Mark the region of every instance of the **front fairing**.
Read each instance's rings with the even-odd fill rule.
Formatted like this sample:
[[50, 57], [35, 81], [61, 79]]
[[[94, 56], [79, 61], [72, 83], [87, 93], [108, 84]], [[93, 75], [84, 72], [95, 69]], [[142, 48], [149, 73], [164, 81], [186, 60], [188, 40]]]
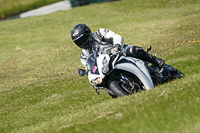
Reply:
[[106, 75], [102, 73], [103, 64], [102, 63], [105, 58], [109, 61], [110, 59], [109, 55], [105, 54], [103, 54], [99, 53], [98, 56], [96, 52], [95, 52], [91, 54], [88, 58], [86, 62], [86, 64], [88, 72], [88, 78], [89, 82], [93, 85], [98, 85], [93, 83], [95, 82], [92, 82], [97, 79], [101, 79], [103, 80], [105, 76]]
[[88, 71], [93, 73], [94, 74], [99, 74], [99, 72], [97, 68], [97, 64], [96, 55], [95, 54], [91, 54], [88, 58], [86, 62], [86, 66]]
[[118, 58], [117, 56], [115, 61], [114, 59], [113, 66], [114, 69], [123, 70], [129, 72], [137, 76], [142, 82], [147, 90], [150, 89], [154, 88], [154, 86], [150, 75], [146, 67], [145, 66], [143, 61], [132, 57], [119, 56]]

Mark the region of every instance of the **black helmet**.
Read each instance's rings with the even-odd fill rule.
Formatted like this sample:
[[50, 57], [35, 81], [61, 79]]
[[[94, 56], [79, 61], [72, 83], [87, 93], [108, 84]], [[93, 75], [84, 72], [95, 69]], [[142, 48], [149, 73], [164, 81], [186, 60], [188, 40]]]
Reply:
[[75, 26], [74, 26], [72, 30], [71, 31], [71, 37], [75, 44], [79, 47], [85, 49], [89, 48], [91, 43], [92, 43], [92, 34], [90, 28], [85, 24], [79, 24]]

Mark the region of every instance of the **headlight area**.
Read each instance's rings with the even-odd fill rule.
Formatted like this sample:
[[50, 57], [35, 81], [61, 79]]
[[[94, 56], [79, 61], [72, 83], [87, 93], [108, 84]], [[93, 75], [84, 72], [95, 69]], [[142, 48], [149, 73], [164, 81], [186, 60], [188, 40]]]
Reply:
[[102, 62], [103, 67], [102, 68], [102, 73], [105, 74], [109, 71], [109, 60], [108, 62], [105, 56]]
[[109, 71], [109, 67], [108, 66], [106, 67], [102, 67], [102, 73], [105, 74]]
[[91, 83], [96, 84], [94, 85], [98, 85], [102, 83], [103, 79], [100, 77], [97, 78], [92, 80]]

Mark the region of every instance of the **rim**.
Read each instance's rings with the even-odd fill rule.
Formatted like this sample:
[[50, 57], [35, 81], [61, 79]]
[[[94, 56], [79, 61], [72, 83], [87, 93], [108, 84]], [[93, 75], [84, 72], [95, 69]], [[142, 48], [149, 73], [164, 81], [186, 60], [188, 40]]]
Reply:
[[[137, 92], [137, 89], [135, 89], [137, 86], [139, 86], [137, 83], [134, 82], [133, 80], [127, 77], [129, 81], [131, 82], [132, 86], [131, 85], [127, 85], [120, 81], [117, 81], [117, 85], [118, 85], [118, 87], [122, 88], [123, 90], [125, 90], [126, 92], [128, 92], [128, 93], [136, 93]], [[139, 87], [139, 88], [141, 88]], [[133, 87], [132, 86], [133, 86]]]

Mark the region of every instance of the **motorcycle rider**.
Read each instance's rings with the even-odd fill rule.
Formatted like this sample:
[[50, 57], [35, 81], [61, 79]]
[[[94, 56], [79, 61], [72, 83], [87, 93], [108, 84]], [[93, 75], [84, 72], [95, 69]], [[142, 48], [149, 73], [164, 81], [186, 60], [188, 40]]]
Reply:
[[112, 31], [108, 29], [101, 28], [97, 31], [93, 33], [87, 25], [83, 23], [82, 23], [74, 26], [71, 31], [71, 38], [75, 44], [79, 47], [83, 49], [82, 51], [81, 58], [81, 62], [86, 69], [86, 61], [89, 55], [95, 50], [96, 50], [96, 46], [100, 47], [103, 51], [103, 53], [108, 54], [117, 55], [118, 51], [124, 52], [123, 53], [127, 56], [129, 56], [140, 59], [144, 61], [147, 61], [159, 67], [160, 70], [164, 65], [165, 61], [163, 59], [153, 56], [147, 52], [143, 50], [143, 48], [138, 46], [134, 46], [123, 44], [124, 40], [122, 36], [117, 34]]

